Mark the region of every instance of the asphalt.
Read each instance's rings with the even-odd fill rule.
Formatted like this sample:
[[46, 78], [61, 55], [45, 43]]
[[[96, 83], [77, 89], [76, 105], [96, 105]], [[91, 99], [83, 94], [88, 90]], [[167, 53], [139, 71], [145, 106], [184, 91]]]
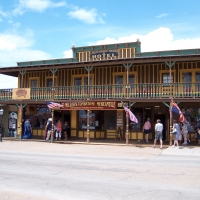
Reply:
[[[82, 140], [67, 140], [55, 141], [52, 143], [59, 144], [72, 144], [91, 145], [101, 145], [120, 146], [125, 146], [144, 147], [152, 147], [153, 143], [153, 141], [151, 141], [147, 143], [144, 141], [130, 141], [128, 145], [127, 146], [126, 141], [100, 140], [90, 140], [89, 144], [88, 142], [87, 144], [86, 139]], [[162, 151], [160, 155], [164, 155], [181, 156], [199, 156], [200, 158], [200, 145], [197, 145], [197, 142], [192, 142], [190, 143], [186, 146], [181, 145], [178, 149], [177, 147], [173, 148], [172, 146], [169, 146], [169, 142], [164, 142]], [[43, 142], [47, 143], [48, 142], [50, 143], [50, 141], [47, 141], [40, 139], [31, 139], [29, 140], [23, 140], [21, 141], [28, 142], [28, 141], [35, 142]], [[19, 141], [19, 139], [18, 138], [4, 137], [3, 136], [2, 141], [6, 140], [11, 141]], [[156, 147], [157, 148], [159, 148], [159, 142]], [[152, 150], [154, 149], [153, 147]]]

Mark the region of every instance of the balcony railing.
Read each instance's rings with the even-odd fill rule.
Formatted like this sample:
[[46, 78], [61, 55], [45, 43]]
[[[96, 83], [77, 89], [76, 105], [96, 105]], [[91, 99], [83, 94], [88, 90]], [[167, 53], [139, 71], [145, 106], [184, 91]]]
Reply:
[[[40, 88], [31, 88], [30, 100], [48, 100], [52, 99], [57, 100], [71, 99], [71, 100], [94, 99], [113, 99], [134, 98], [132, 99], [141, 98], [168, 98], [172, 95], [175, 98], [200, 98], [200, 83], [173, 83], [170, 88], [170, 84], [156, 84], [151, 83], [147, 84], [143, 84], [121, 85], [104, 85], [82, 86], [63, 86], [51, 88], [50, 87]], [[0, 89], [0, 101], [12, 100], [12, 89]]]

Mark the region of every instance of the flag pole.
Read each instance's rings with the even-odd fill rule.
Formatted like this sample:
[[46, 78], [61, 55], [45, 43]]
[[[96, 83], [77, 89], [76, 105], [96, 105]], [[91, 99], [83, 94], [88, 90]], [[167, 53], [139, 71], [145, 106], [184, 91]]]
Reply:
[[129, 143], [129, 122], [128, 124], [129, 120], [129, 115], [127, 111], [126, 114], [126, 145], [130, 144]]
[[51, 110], [52, 116], [52, 125], [51, 138], [51, 143], [55, 142], [54, 141], [54, 109]]
[[172, 113], [172, 109], [173, 101], [172, 86], [172, 76], [171, 69], [172, 65], [171, 64], [171, 60], [170, 62], [170, 68], [169, 66], [170, 70], [170, 100], [171, 98], [170, 107], [170, 113], [171, 111], [170, 116], [170, 123], [169, 138], [169, 144], [171, 147], [172, 143], [172, 123], [173, 125], [172, 118], [173, 120]]

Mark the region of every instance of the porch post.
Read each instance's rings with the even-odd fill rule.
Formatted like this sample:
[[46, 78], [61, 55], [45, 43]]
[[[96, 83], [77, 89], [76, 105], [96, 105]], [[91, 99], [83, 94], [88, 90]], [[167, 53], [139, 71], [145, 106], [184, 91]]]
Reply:
[[129, 115], [127, 111], [126, 113], [126, 145], [130, 144], [129, 143]]
[[55, 73], [56, 73], [58, 69], [50, 69], [51, 73], [53, 74], [52, 83], [52, 99], [54, 99], [55, 91], [55, 87], [54, 89], [55, 85]]
[[20, 71], [21, 77], [21, 82], [20, 86], [22, 89], [23, 85], [23, 77], [26, 72], [26, 70], [24, 71]]
[[23, 109], [27, 104], [22, 105], [22, 102], [20, 105], [16, 104], [17, 108], [18, 106], [19, 116], [19, 123], [20, 121], [19, 125], [20, 126], [16, 128], [19, 128], [19, 141], [23, 140], [22, 139], [22, 133], [23, 135], [22, 130], [22, 113]]
[[52, 112], [52, 125], [51, 138], [51, 143], [55, 142], [54, 141], [54, 110], [50, 111]]
[[129, 82], [129, 70], [132, 65], [132, 63], [130, 64], [126, 63], [128, 64], [123, 64], [123, 65], [126, 69], [127, 76], [126, 87], [126, 97], [129, 97], [129, 87], [130, 89]]
[[90, 99], [90, 72], [93, 68], [93, 66], [89, 67], [85, 66], [85, 68], [88, 73], [88, 84], [87, 95], [87, 99]]
[[87, 110], [87, 143], [90, 143], [90, 110]]
[[173, 120], [171, 111], [173, 100], [172, 85], [172, 75], [171, 70], [172, 66], [174, 66], [175, 62], [175, 60], [172, 64], [170, 60], [168, 64], [168, 62], [165, 62], [169, 68], [170, 74], [170, 126], [169, 135], [170, 133], [169, 142], [170, 147], [172, 144], [172, 127], [173, 123], [172, 120]]

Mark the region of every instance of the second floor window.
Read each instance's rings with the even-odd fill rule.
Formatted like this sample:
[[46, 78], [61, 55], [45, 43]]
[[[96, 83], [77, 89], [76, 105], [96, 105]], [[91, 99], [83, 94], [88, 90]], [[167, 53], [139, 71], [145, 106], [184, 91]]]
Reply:
[[[162, 82], [165, 83], [170, 83], [170, 74], [168, 73], [163, 73], [162, 76]], [[171, 83], [175, 82], [174, 81], [173, 78], [173, 74], [172, 73], [172, 78]]]
[[191, 83], [192, 81], [192, 73], [190, 72], [184, 72], [182, 75], [182, 82], [187, 83]]
[[52, 78], [48, 78], [47, 80], [46, 78], [46, 86], [48, 87], [52, 87], [53, 86], [53, 82]]
[[37, 81], [38, 80], [34, 79], [30, 81], [30, 87], [32, 88], [37, 87]]

